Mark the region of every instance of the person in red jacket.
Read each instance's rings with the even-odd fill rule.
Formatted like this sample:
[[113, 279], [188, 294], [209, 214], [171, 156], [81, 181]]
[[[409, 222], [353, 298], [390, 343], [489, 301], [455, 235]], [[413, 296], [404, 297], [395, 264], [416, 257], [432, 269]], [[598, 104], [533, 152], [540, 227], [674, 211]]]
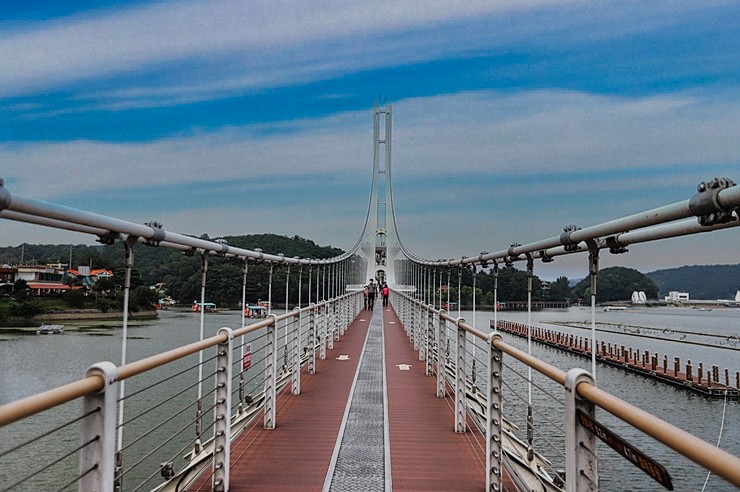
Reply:
[[384, 284], [381, 292], [382, 294], [383, 306], [388, 306], [389, 292], [390, 292], [387, 284], [388, 283]]

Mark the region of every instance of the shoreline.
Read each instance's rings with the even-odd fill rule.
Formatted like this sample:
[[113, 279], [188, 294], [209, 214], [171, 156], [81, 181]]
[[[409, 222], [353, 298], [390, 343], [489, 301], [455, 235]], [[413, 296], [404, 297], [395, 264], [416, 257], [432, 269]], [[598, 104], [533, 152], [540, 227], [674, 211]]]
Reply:
[[[60, 312], [38, 314], [28, 318], [20, 317], [9, 317], [0, 327], [8, 327], [39, 324], [39, 322], [56, 321], [89, 320], [114, 321], [123, 319], [123, 311], [112, 311], [105, 313], [96, 309], [79, 309]], [[157, 310], [143, 310], [136, 312], [129, 312], [129, 319], [140, 320], [155, 319], [159, 316]]]

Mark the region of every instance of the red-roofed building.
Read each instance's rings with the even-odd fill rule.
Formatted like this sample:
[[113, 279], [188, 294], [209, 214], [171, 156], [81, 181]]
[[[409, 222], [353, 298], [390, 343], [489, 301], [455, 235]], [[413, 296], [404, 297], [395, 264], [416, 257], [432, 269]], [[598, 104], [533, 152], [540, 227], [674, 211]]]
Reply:
[[71, 269], [67, 271], [70, 285], [74, 283], [76, 279], [80, 279], [85, 287], [92, 289], [92, 288], [98, 280], [106, 278], [111, 279], [114, 275], [112, 271], [107, 269], [93, 269], [88, 266], [81, 266], [76, 269]]

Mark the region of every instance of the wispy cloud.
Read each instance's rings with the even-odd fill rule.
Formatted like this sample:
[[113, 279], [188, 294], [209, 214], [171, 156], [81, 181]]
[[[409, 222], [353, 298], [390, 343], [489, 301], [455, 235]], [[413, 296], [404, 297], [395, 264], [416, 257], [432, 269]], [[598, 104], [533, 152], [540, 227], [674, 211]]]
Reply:
[[[379, 93], [394, 100], [394, 187], [398, 215], [406, 240], [418, 254], [434, 257], [506, 247], [506, 242], [536, 240], [570, 222], [587, 225], [687, 197], [698, 181], [736, 170], [740, 159], [740, 90], [736, 2], [672, 0], [636, 3], [541, 0], [381, 2], [207, 0], [145, 3], [0, 26], [0, 171], [11, 193], [49, 199], [140, 222], [155, 218], [176, 231], [216, 235], [255, 232], [298, 234], [345, 248], [353, 240], [366, 210], [372, 154], [370, 105]], [[0, 241], [13, 242], [19, 226], [0, 221]], [[722, 246], [705, 254], [706, 261], [722, 256]]]
[[[632, 99], [559, 91], [535, 91], [511, 95], [492, 91], [403, 100], [394, 105], [394, 148], [395, 174], [401, 179], [411, 176], [477, 175], [594, 172], [601, 170], [637, 170], [643, 167], [695, 166], [697, 170], [740, 162], [735, 136], [740, 135], [740, 100], [693, 93]], [[253, 125], [149, 142], [114, 143], [90, 141], [50, 142], [0, 145], [0, 160], [5, 163], [3, 172], [19, 193], [55, 198], [69, 192], [69, 182], [74, 181], [75, 191], [221, 181], [225, 180], [335, 172], [360, 173], [371, 165], [371, 113], [366, 110], [286, 123]]]
[[504, 11], [527, 9], [558, 2], [543, 0], [492, 2], [477, 0], [462, 3], [439, 0], [426, 1], [422, 5], [412, 2], [397, 2], [386, 0], [369, 4], [328, 0], [307, 3], [293, 0], [244, 2], [225, 0], [166, 2], [103, 13], [47, 21], [39, 27], [16, 32], [6, 32], [0, 44], [0, 85], [6, 94], [17, 94], [93, 77], [124, 75], [134, 70], [155, 70], [159, 65], [191, 60], [202, 60], [224, 57], [237, 63], [237, 68], [262, 67], [278, 70], [271, 78], [264, 74], [254, 79], [240, 79], [242, 87], [285, 78], [289, 75], [279, 73], [279, 67], [291, 67], [290, 71], [299, 74], [311, 63], [318, 72], [330, 60], [317, 52], [310, 58], [299, 47], [308, 44], [311, 51], [318, 45], [335, 45], [334, 53], [350, 54], [346, 41], [359, 38], [358, 42], [348, 45], [357, 47], [390, 32], [420, 28], [438, 23], [472, 18]]

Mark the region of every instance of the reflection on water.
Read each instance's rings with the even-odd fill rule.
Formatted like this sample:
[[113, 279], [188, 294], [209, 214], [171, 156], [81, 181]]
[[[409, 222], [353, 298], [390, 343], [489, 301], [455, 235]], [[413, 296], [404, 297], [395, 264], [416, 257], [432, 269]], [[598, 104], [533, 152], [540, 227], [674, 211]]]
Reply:
[[[34, 328], [0, 331], [0, 403], [6, 403], [81, 378], [86, 368], [99, 361], [108, 360], [120, 365], [121, 333], [120, 322], [66, 322], [64, 335], [36, 336]], [[609, 366], [597, 367], [597, 382], [600, 387], [715, 445], [717, 441], [724, 406], [723, 401], [710, 400]], [[717, 310], [703, 312], [674, 308], [659, 308], [619, 312], [597, 312], [597, 319], [602, 322], [737, 335], [740, 330], [740, 310]], [[163, 311], [157, 320], [132, 322], [129, 331], [128, 360], [137, 360], [198, 339], [199, 316], [189, 312]], [[533, 396], [536, 423], [535, 446], [559, 468], [563, 468], [562, 405], [549, 396], [561, 400], [562, 390], [535, 373]], [[700, 468], [603, 411], [597, 411], [597, 419], [667, 468], [677, 490], [700, 490], [706, 475]], [[682, 344], [660, 339], [632, 337], [626, 334], [598, 333], [599, 339], [632, 347], [704, 363], [705, 367], [716, 365], [734, 372], [740, 370], [740, 351]], [[34, 471], [35, 456], [53, 456], [60, 450], [79, 445], [78, 426], [73, 425], [53, 439], [0, 459], [0, 484], [13, 483], [22, 473]], [[603, 490], [664, 490], [604, 445], [599, 444]], [[80, 403], [74, 403], [0, 430], [0, 452], [64, 421], [80, 415]], [[171, 402], [170, 414], [184, 412], [170, 420], [152, 439], [161, 443], [181, 428], [186, 430], [152, 459], [158, 464], [162, 456], [171, 456], [192, 438], [192, 404], [195, 388]], [[514, 373], [526, 374], [526, 369], [507, 359], [505, 412], [523, 431], [526, 412], [527, 383]], [[581, 322], [590, 320], [590, 310], [585, 308], [533, 312], [532, 321], [537, 325], [583, 336], [589, 335], [585, 329], [556, 327], [552, 322]], [[740, 456], [740, 403], [728, 402], [721, 447], [732, 454]], [[17, 490], [43, 490], [62, 487], [61, 478], [76, 475], [76, 456], [66, 461], [51, 474], [20, 486]], [[589, 360], [534, 343], [534, 354], [561, 369], [576, 367], [591, 368]], [[196, 356], [127, 383], [127, 394], [198, 363]], [[240, 327], [241, 317], [237, 311], [206, 316], [205, 336], [214, 336], [220, 327]], [[164, 395], [196, 380], [191, 371], [157, 388]], [[126, 429], [125, 443], [142, 430], [160, 423], [146, 415]], [[736, 489], [713, 476], [705, 490], [728, 491]], [[499, 318], [526, 324], [527, 314], [522, 312], [503, 312]], [[128, 464], [146, 454], [143, 445], [127, 450], [125, 459]], [[493, 312], [475, 313], [476, 326], [487, 330]], [[127, 417], [136, 413], [139, 405], [151, 405], [147, 397], [127, 403]], [[124, 481], [127, 491], [147, 477], [133, 474]], [[505, 335], [506, 341], [526, 351], [526, 339]], [[471, 322], [475, 319], [471, 311], [461, 315]]]

